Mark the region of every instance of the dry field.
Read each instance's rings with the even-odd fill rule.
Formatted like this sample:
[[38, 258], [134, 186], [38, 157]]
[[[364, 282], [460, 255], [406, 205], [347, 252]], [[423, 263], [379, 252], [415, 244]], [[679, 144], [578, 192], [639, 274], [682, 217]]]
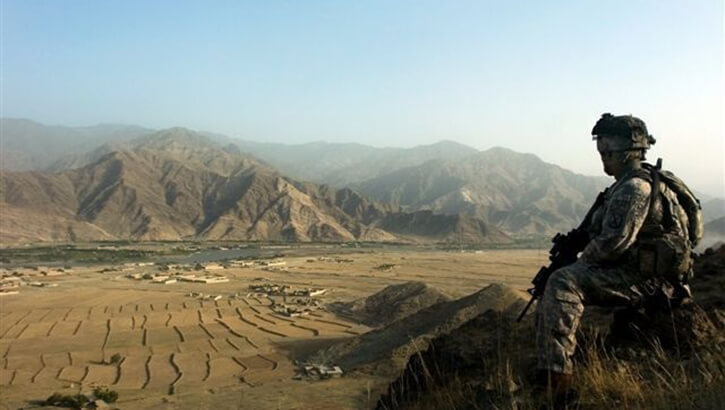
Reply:
[[[348, 374], [340, 379], [318, 381], [292, 380], [295, 373], [294, 360], [336, 341], [365, 332], [370, 329], [322, 310], [304, 317], [285, 317], [272, 312], [269, 298], [228, 298], [236, 292], [245, 294], [249, 284], [272, 283], [329, 288], [322, 302], [347, 301], [369, 295], [389, 285], [412, 280], [422, 281], [456, 298], [471, 293], [492, 282], [503, 282], [523, 289], [547, 256], [546, 251], [526, 250], [507, 251], [497, 250], [474, 253], [369, 250], [361, 253], [327, 254], [333, 259], [337, 256], [351, 261], [338, 262], [300, 255], [285, 258], [284, 270], [272, 271], [244, 268], [219, 271], [230, 278], [229, 283], [213, 284], [180, 283], [164, 285], [126, 279], [120, 271], [100, 273], [107, 265], [74, 269], [71, 275], [51, 278], [60, 286], [53, 288], [21, 287], [21, 293], [0, 298], [0, 409], [29, 406], [31, 400], [45, 399], [50, 393], [88, 391], [95, 385], [105, 385], [119, 392], [119, 409], [153, 408], [332, 409], [371, 407], [388, 380], [368, 374]], [[200, 300], [187, 296], [190, 291], [224, 295], [220, 301]], [[138, 267], [135, 272], [154, 272], [155, 267]], [[109, 363], [115, 353], [123, 357], [119, 363]], [[374, 269], [383, 264], [396, 265], [386, 270]]]

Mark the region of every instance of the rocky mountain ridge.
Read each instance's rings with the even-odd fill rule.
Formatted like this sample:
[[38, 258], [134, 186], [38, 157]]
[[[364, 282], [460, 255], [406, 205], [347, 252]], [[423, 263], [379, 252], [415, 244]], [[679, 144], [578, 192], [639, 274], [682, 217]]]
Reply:
[[479, 218], [510, 233], [520, 236], [545, 236], [571, 229], [576, 226], [591, 205], [598, 192], [610, 183], [607, 179], [579, 175], [543, 161], [531, 154], [522, 154], [503, 148], [493, 148], [456, 161], [442, 160], [433, 160], [417, 166], [406, 168], [354, 185], [353, 188], [379, 201], [397, 204], [407, 210], [416, 211], [425, 209], [444, 214], [463, 214]]
[[392, 285], [388, 286], [380, 291], [367, 297], [350, 302], [338, 302], [327, 305], [327, 309], [355, 320], [366, 325], [374, 327], [387, 325], [438, 303], [450, 301], [448, 296], [422, 282], [415, 281]]
[[[377, 202], [391, 203], [405, 213], [387, 220], [388, 227], [399, 228], [412, 237], [418, 236], [416, 230], [428, 215], [418, 211], [432, 211], [438, 225], [443, 228], [443, 237], [448, 236], [447, 224], [464, 225], [456, 229], [465, 240], [472, 218], [516, 238], [544, 238], [576, 226], [600, 190], [611, 182], [609, 178], [579, 175], [543, 161], [534, 155], [518, 153], [504, 148], [497, 148], [481, 151], [450, 141], [409, 148], [378, 148], [357, 144], [343, 144], [319, 142], [293, 145], [244, 141], [216, 134], [202, 132], [195, 134], [231, 155], [251, 154], [263, 165], [276, 170], [295, 181], [306, 181], [341, 188], [347, 187]], [[78, 169], [97, 162], [106, 155], [116, 151], [132, 151], [149, 143], [151, 131], [139, 127], [105, 126], [81, 128], [61, 127], [47, 127], [25, 120], [3, 119], [4, 146], [15, 146], [27, 139], [31, 151], [48, 145], [46, 135], [61, 132], [81, 135], [79, 141], [98, 143], [106, 141], [102, 146], [85, 144], [83, 152], [78, 151], [78, 145], [68, 146], [68, 138], [55, 138], [52, 145], [58, 149], [42, 151], [48, 155], [58, 155], [73, 149], [77, 151], [47, 164], [47, 160], [29, 160], [26, 154], [5, 150], [3, 155], [15, 158], [1, 163], [5, 168], [23, 159], [39, 168], [54, 172]], [[707, 222], [725, 216], [722, 198], [703, 199], [703, 209]], [[177, 159], [191, 163], [197, 161], [177, 151]], [[86, 134], [91, 131], [100, 133], [100, 137], [91, 141]], [[159, 145], [154, 149], [174, 150], [173, 143], [166, 147]], [[129, 135], [118, 135], [128, 128]], [[413, 211], [417, 218], [410, 220]], [[29, 138], [37, 133], [40, 137]]]
[[479, 152], [474, 148], [451, 141], [441, 141], [433, 144], [416, 146], [411, 148], [379, 148], [353, 143], [335, 143], [317, 142], [295, 145], [255, 142], [239, 140], [230, 140], [243, 151], [251, 154], [263, 160], [287, 175], [293, 175], [297, 178], [339, 187], [350, 186], [402, 168], [418, 165], [434, 159], [458, 160]]
[[[222, 146], [197, 133], [181, 128], [172, 128], [134, 142], [132, 149], [119, 149], [103, 155], [95, 162], [80, 168], [54, 173], [33, 172], [21, 173], [3, 173], [0, 177], [0, 236], [6, 241], [51, 241], [117, 239], [152, 240], [213, 239], [297, 241], [336, 241], [363, 240], [367, 241], [440, 240], [460, 237], [458, 230], [479, 231], [479, 240], [483, 242], [507, 239], [505, 235], [477, 220], [471, 227], [439, 222], [444, 227], [428, 234], [424, 226], [411, 230], [408, 225], [397, 226], [395, 220], [407, 215], [396, 207], [370, 201], [351, 190], [300, 182], [283, 176], [273, 169], [230, 145]], [[426, 214], [428, 219], [451, 218]]]
[[[391, 375], [396, 374], [411, 354], [425, 349], [431, 339], [448, 333], [486, 311], [520, 311], [526, 303], [525, 293], [501, 284], [494, 283], [474, 293], [455, 300], [441, 299], [436, 303], [429, 303], [416, 309], [408, 310], [408, 316], [398, 315], [395, 320], [382, 327], [348, 340], [343, 341], [316, 353], [311, 360], [337, 364], [348, 370], [362, 370]], [[408, 295], [401, 295], [415, 303], [417, 296], [413, 293]], [[395, 289], [385, 289], [379, 294], [397, 293]]]

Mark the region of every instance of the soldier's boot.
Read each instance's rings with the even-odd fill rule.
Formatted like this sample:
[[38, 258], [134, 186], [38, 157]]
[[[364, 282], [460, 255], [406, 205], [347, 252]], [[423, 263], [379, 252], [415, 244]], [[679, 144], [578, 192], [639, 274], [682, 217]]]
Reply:
[[578, 393], [573, 387], [573, 376], [570, 374], [566, 374], [552, 371], [540, 370], [537, 375], [536, 385], [534, 393], [540, 404], [540, 410], [557, 409], [575, 408], [578, 401]]

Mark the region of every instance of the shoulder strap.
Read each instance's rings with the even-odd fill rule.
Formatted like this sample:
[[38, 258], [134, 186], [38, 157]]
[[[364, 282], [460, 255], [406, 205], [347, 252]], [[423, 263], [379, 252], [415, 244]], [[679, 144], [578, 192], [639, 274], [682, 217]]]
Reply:
[[652, 179], [651, 186], [652, 184], [652, 191], [650, 197], [650, 212], [654, 209], [656, 205], [659, 200], [660, 186], [660, 172], [662, 165], [662, 159], [658, 158], [655, 166], [649, 169]]

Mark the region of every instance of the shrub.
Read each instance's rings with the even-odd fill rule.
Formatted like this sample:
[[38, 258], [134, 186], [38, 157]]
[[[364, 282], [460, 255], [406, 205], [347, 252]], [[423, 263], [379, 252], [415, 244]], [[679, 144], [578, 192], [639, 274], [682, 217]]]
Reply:
[[84, 407], [88, 402], [88, 398], [84, 395], [80, 394], [72, 395], [63, 395], [56, 392], [49, 396], [44, 403], [44, 405], [49, 406], [63, 407], [67, 408], [80, 409]]
[[96, 387], [93, 391], [94, 396], [98, 399], [102, 400], [107, 403], [112, 403], [118, 400], [118, 393], [105, 387]]
[[124, 358], [118, 353], [114, 353], [110, 358], [108, 363], [111, 364], [118, 364]]

